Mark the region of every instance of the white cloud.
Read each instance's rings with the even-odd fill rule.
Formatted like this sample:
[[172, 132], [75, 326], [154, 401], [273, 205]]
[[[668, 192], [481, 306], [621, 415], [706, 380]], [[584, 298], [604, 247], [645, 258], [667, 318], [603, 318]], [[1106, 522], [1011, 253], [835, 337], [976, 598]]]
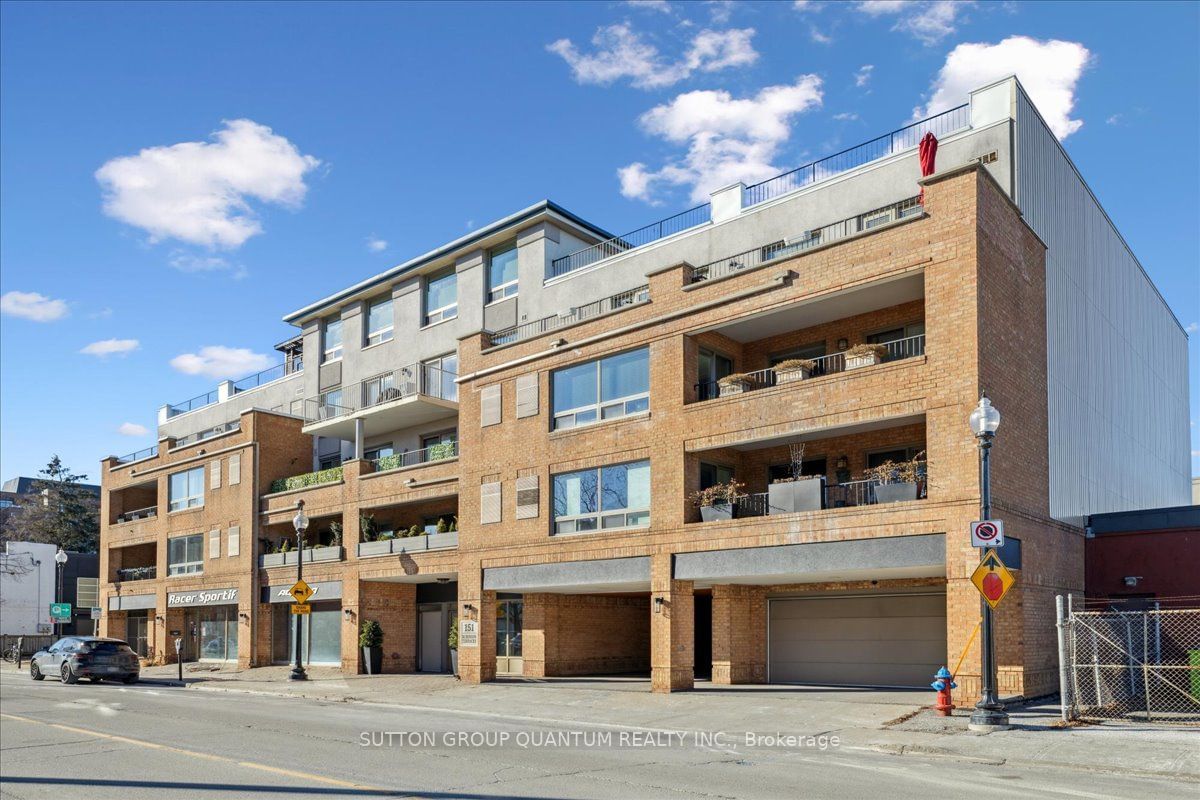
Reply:
[[88, 315], [88, 319], [99, 319], [110, 318], [113, 314], [113, 309], [110, 307], [104, 307]]
[[1080, 43], [1057, 40], [1041, 41], [1024, 36], [1012, 36], [996, 44], [964, 43], [958, 45], [951, 51], [932, 86], [930, 99], [926, 106], [914, 110], [914, 117], [918, 118], [931, 115], [966, 102], [970, 91], [1011, 74], [1016, 74], [1053, 133], [1061, 140], [1080, 129], [1084, 122], [1070, 117], [1074, 107], [1076, 86], [1091, 57], [1090, 51]]
[[859, 114], [852, 112], [844, 112], [833, 115], [833, 119], [839, 121], [855, 121], [859, 119]]
[[856, 5], [857, 10], [871, 17], [879, 17], [896, 14], [901, 15], [892, 30], [907, 32], [927, 45], [932, 45], [949, 35], [955, 32], [958, 15], [975, 4], [969, 0], [938, 0], [934, 2], [917, 2], [913, 0], [867, 0]]
[[81, 349], [79, 353], [95, 356], [103, 359], [111, 355], [126, 355], [138, 349], [141, 345], [137, 339], [121, 339], [111, 338], [90, 343]]
[[373, 235], [366, 237], [366, 246], [369, 251], [374, 252], [381, 252], [387, 249], [388, 245], [388, 242]]
[[1190, 334], [1191, 333], [1195, 333], [1200, 330], [1200, 323], [1196, 322], [1192, 322], [1186, 326], [1185, 331]]
[[713, 24], [726, 24], [731, 17], [736, 4], [733, 0], [707, 0], [706, 4], [710, 13], [710, 19]]
[[198, 255], [180, 250], [173, 250], [167, 262], [174, 269], [184, 273], [197, 274], [227, 272], [234, 280], [241, 280], [247, 276], [248, 272], [242, 265], [232, 263], [223, 257], [207, 255]]
[[572, 69], [575, 79], [582, 84], [609, 85], [621, 79], [628, 79], [633, 87], [648, 89], [670, 86], [688, 77], [695, 72], [715, 72], [727, 68], [752, 64], [759, 58], [751, 42], [755, 29], [703, 30], [696, 34], [683, 58], [674, 62], [666, 61], [655, 46], [647, 41], [626, 22], [599, 28], [591, 40], [594, 50], [590, 54], [581, 53], [569, 39], [560, 39], [547, 46], [548, 50], [562, 57]]
[[66, 301], [58, 299], [53, 299], [36, 292], [23, 292], [13, 290], [0, 296], [0, 313], [37, 322], [50, 322], [58, 320], [68, 315], [69, 311]]
[[150, 431], [144, 426], [136, 423], [126, 422], [120, 425], [117, 429], [118, 433], [125, 436], [136, 437], [146, 436]]
[[793, 8], [798, 11], [805, 12], [803, 11], [815, 10], [816, 6], [811, 0], [793, 0]]
[[765, 87], [752, 97], [736, 99], [724, 90], [703, 90], [680, 94], [667, 103], [654, 107], [639, 118], [643, 131], [675, 144], [687, 144], [687, 153], [656, 170], [647, 170], [644, 164], [637, 162], [617, 170], [624, 196], [653, 202], [655, 185], [689, 186], [693, 201], [702, 202], [712, 190], [739, 180], [749, 182], [766, 179], [782, 171], [772, 163], [780, 146], [790, 137], [792, 117], [822, 104], [821, 79], [815, 75], [801, 75], [793, 84]]
[[199, 353], [187, 353], [176, 356], [170, 362], [171, 366], [180, 372], [191, 375], [200, 375], [218, 380], [241, 377], [270, 367], [273, 360], [267, 355], [256, 353], [246, 348], [231, 348], [223, 346], [205, 346], [200, 349]]
[[1117, 113], [1110, 116], [1106, 119], [1106, 124], [1111, 125], [1120, 125], [1123, 120], [1123, 114]]
[[626, 5], [642, 10], [654, 11], [666, 14], [672, 13], [672, 9], [668, 0], [626, 0]]
[[874, 68], [873, 64], [864, 64], [855, 74], [855, 86], [861, 88], [867, 86], [871, 79]]
[[825, 34], [813, 25], [809, 31], [810, 38], [815, 42], [821, 44], [831, 44], [833, 40], [832, 36]]
[[152, 243], [169, 238], [209, 247], [236, 248], [263, 229], [250, 203], [251, 199], [292, 208], [300, 207], [307, 190], [303, 177], [321, 163], [317, 158], [301, 154], [295, 145], [266, 126], [247, 119], [225, 121], [224, 128], [214, 133], [211, 142], [188, 142], [142, 149], [137, 155], [114, 158], [100, 167], [94, 175], [103, 188], [103, 208], [107, 215], [148, 232]]

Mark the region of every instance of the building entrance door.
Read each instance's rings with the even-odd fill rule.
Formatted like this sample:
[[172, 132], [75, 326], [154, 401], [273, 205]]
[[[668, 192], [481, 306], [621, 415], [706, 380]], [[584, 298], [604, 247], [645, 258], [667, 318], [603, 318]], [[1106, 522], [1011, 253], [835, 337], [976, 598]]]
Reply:
[[497, 674], [518, 675], [523, 673], [522, 644], [523, 612], [523, 600], [517, 599], [497, 600], [496, 623]]
[[128, 613], [126, 639], [129, 645], [139, 657], [144, 658], [148, 657], [148, 611], [133, 611]]
[[443, 650], [447, 642], [447, 634], [443, 625], [444, 615], [440, 608], [435, 610], [421, 610], [419, 619], [420, 641], [420, 671], [438, 673], [443, 672]]

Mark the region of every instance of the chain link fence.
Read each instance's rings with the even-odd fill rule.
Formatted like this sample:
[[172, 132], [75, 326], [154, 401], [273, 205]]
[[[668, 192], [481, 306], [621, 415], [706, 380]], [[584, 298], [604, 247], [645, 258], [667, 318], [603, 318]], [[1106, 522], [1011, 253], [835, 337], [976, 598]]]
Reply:
[[1183, 608], [1153, 607], [1126, 607], [1135, 604], [1109, 603], [1104, 607], [1081, 610], [1065, 606], [1059, 597], [1060, 663], [1064, 719], [1143, 721], [1157, 723], [1200, 724], [1200, 607]]

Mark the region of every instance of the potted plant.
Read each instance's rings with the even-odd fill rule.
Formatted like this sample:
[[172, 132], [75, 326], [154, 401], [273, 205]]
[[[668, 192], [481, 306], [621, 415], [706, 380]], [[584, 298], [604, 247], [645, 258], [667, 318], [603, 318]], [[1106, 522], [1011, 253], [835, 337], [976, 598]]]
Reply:
[[845, 351], [845, 369], [849, 370], [867, 366], [872, 366], [881, 363], [887, 352], [886, 346], [878, 344], [858, 344]]
[[748, 375], [739, 373], [735, 373], [718, 379], [718, 396], [736, 395], [750, 390], [751, 386], [751, 382]]
[[918, 496], [918, 483], [924, 477], [925, 471], [924, 450], [908, 460], [899, 462], [889, 460], [865, 472], [864, 477], [876, 482], [873, 488], [876, 502], [880, 504], [915, 500]]
[[360, 629], [359, 644], [362, 650], [363, 661], [367, 674], [372, 675], [382, 674], [382, 653], [383, 633], [380, 624], [374, 620], [365, 620], [362, 624]]
[[773, 367], [776, 377], [777, 384], [783, 384], [808, 379], [816, 368], [816, 361], [808, 359], [789, 359], [780, 362]]
[[693, 502], [700, 510], [702, 521], [728, 520], [734, 517], [738, 500], [745, 496], [742, 490], [745, 485], [732, 479], [729, 483], [720, 483], [694, 493], [692, 498]]
[[450, 657], [453, 675], [458, 675], [458, 646], [459, 642], [458, 623], [458, 618], [456, 616], [451, 618], [448, 636], [448, 645], [450, 652]]
[[804, 443], [794, 443], [789, 447], [790, 473], [787, 477], [774, 481], [768, 488], [769, 514], [793, 513], [803, 511], [820, 510], [823, 506], [825, 476], [803, 477], [802, 471], [805, 448]]

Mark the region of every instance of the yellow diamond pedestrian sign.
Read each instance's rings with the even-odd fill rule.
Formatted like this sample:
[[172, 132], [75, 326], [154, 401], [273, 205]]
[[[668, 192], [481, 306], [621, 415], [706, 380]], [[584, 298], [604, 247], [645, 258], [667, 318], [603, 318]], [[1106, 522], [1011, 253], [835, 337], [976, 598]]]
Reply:
[[991, 608], [995, 609], [1008, 591], [1015, 584], [1015, 576], [1008, 570], [994, 550], [989, 549], [985, 553], [979, 565], [971, 576], [971, 580]]
[[306, 603], [310, 597], [314, 594], [314, 590], [303, 580], [299, 580], [290, 588], [289, 593], [297, 603], [302, 604]]

